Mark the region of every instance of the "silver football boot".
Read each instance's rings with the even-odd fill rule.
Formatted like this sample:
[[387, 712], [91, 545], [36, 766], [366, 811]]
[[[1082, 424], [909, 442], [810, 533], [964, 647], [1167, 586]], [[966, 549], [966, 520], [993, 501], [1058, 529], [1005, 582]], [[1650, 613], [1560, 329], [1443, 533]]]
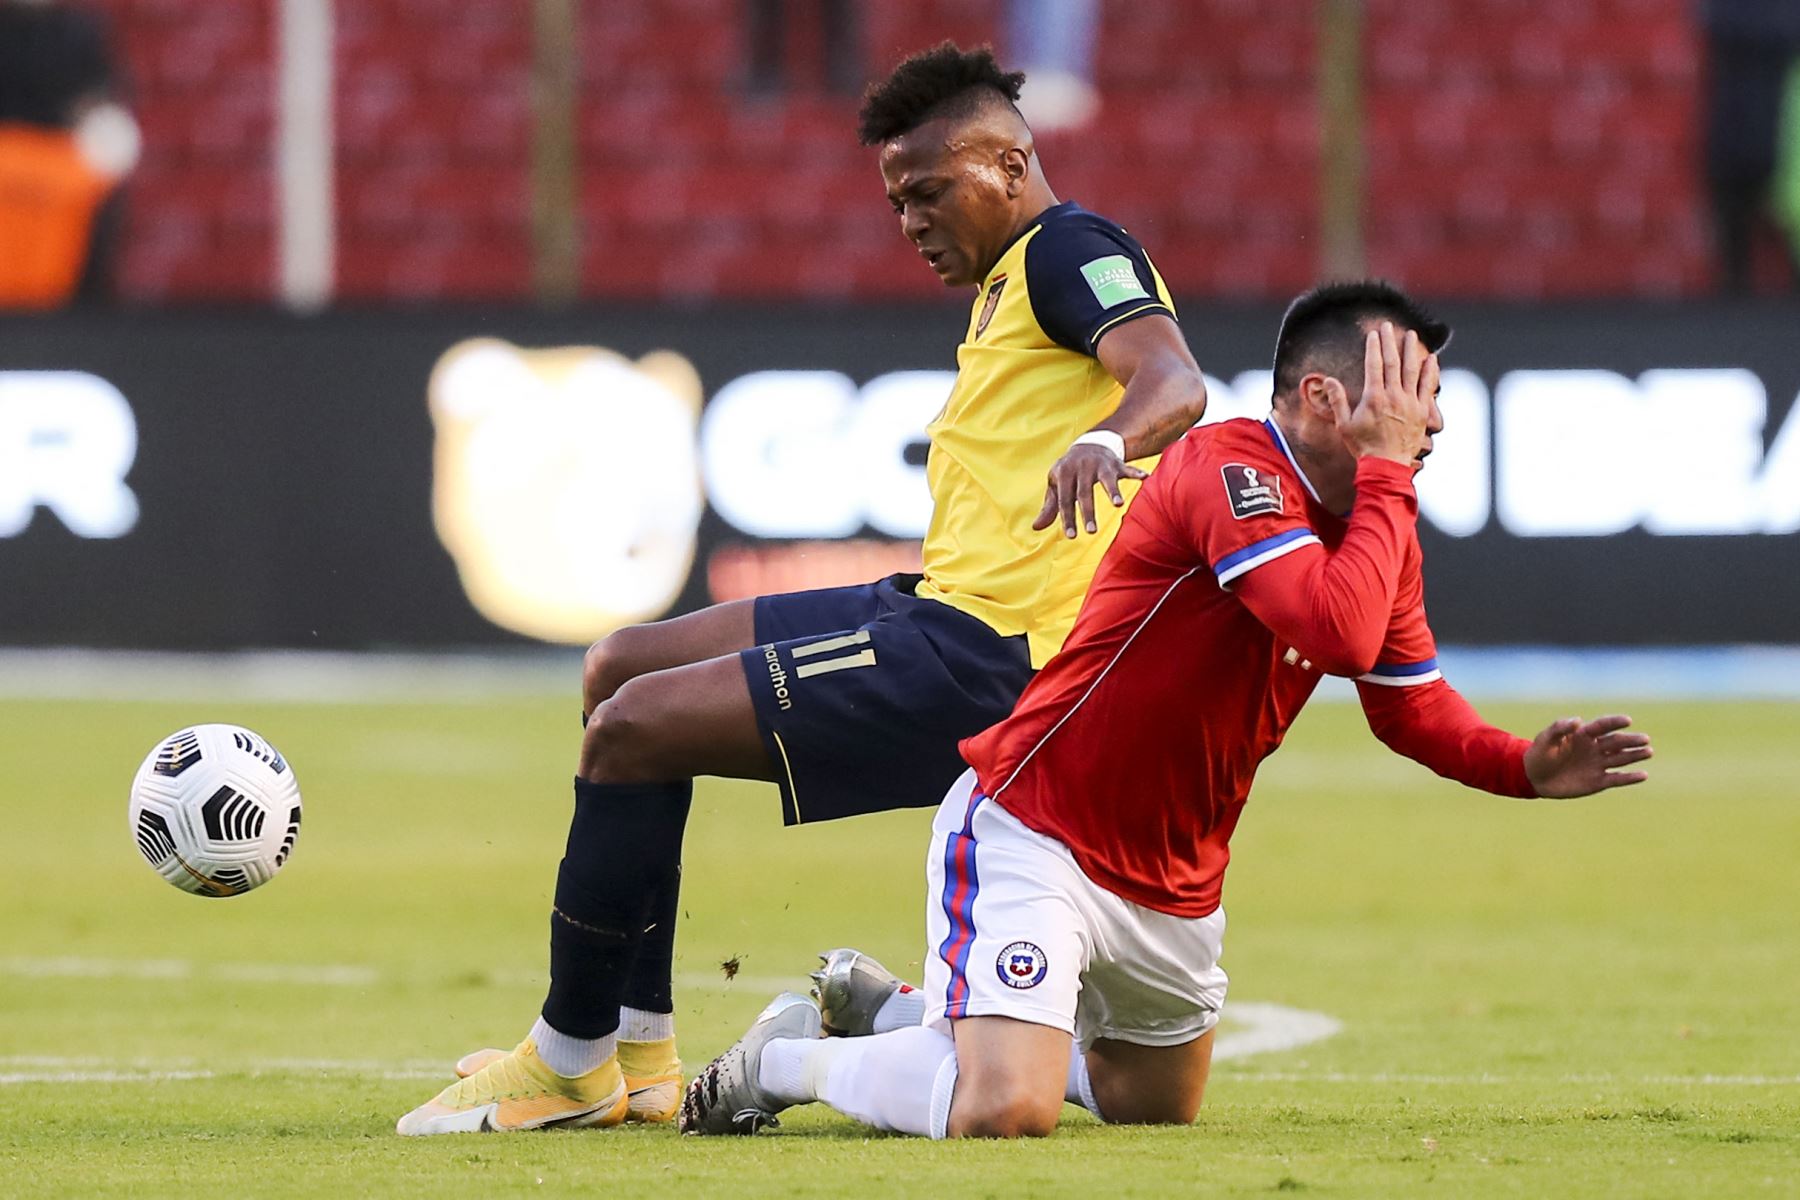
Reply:
[[726, 1134], [748, 1135], [766, 1127], [779, 1127], [778, 1112], [786, 1106], [765, 1092], [760, 1085], [761, 1057], [766, 1044], [775, 1039], [813, 1039], [820, 1036], [820, 1011], [811, 999], [792, 992], [780, 994], [765, 1008], [744, 1036], [695, 1075], [685, 1093], [678, 1116], [678, 1129], [685, 1134], [707, 1135]]
[[820, 1008], [823, 1032], [828, 1036], [858, 1037], [872, 1035], [875, 1015], [894, 993], [909, 986], [874, 959], [852, 948], [840, 948], [820, 955], [822, 967], [809, 975], [815, 985], [812, 992]]

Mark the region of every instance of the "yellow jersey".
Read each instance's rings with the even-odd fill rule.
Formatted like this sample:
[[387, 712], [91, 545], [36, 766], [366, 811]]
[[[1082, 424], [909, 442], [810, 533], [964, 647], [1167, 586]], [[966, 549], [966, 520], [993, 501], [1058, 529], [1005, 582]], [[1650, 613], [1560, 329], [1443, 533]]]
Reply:
[[[1118, 226], [1069, 202], [1048, 209], [1004, 251], [980, 287], [958, 355], [958, 375], [944, 410], [926, 427], [930, 443], [926, 472], [934, 507], [923, 546], [923, 577], [914, 594], [950, 605], [1007, 636], [1026, 635], [1033, 667], [1041, 667], [1060, 648], [1072, 626], [1099, 561], [1114, 538], [1124, 511], [1100, 494], [1096, 508], [1097, 533], [1066, 538], [1059, 521], [1041, 532], [1031, 528], [1044, 500], [1049, 470], [1076, 439], [1116, 411], [1124, 391], [1096, 358], [1096, 347], [1109, 330], [1148, 314], [1176, 315], [1166, 287], [1140, 245]], [[1120, 484], [1128, 503], [1138, 485], [1127, 479]], [[1135, 463], [1148, 471], [1155, 459]]]

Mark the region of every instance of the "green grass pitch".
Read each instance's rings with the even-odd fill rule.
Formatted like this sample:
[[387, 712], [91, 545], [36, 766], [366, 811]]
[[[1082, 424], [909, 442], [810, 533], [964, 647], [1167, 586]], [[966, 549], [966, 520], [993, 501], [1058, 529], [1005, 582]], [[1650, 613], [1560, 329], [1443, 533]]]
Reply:
[[[0, 703], [0, 1193], [75, 1196], [154, 1195], [920, 1195], [1743, 1196], [1800, 1194], [1800, 874], [1800, 705], [1636, 705], [1634, 715], [1658, 740], [1651, 785], [1578, 803], [1526, 804], [1490, 799], [1440, 781], [1375, 744], [1352, 705], [1318, 705], [1267, 768], [1244, 821], [1227, 890], [1232, 998], [1329, 1014], [1343, 1029], [1311, 1046], [1219, 1062], [1202, 1117], [1191, 1129], [1105, 1129], [1076, 1112], [1048, 1143], [933, 1143], [873, 1135], [821, 1109], [792, 1114], [780, 1132], [748, 1140], [681, 1140], [670, 1128], [409, 1140], [392, 1135], [393, 1120], [436, 1090], [458, 1053], [521, 1036], [542, 996], [548, 896], [565, 826], [575, 739], [571, 701], [549, 697], [470, 705], [192, 705], [59, 702]], [[784, 832], [770, 787], [703, 781], [689, 836], [677, 1003], [685, 1057], [696, 1066], [729, 1042], [777, 987], [801, 985], [816, 949], [855, 943], [915, 975], [921, 949], [926, 811]], [[229, 902], [180, 895], [146, 869], [125, 827], [126, 783], [159, 736], [198, 720], [239, 721], [269, 736], [294, 762], [308, 808], [295, 857], [273, 885]], [[1523, 731], [1578, 705], [1492, 705], [1490, 717]]]

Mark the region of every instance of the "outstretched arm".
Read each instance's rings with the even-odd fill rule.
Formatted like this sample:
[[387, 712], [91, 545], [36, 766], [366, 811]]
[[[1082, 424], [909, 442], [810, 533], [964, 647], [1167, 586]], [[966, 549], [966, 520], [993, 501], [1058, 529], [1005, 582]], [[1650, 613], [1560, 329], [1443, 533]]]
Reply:
[[1550, 798], [1572, 798], [1594, 794], [1602, 790], [1645, 782], [1648, 777], [1644, 771], [1619, 769], [1647, 760], [1654, 754], [1648, 735], [1622, 732], [1632, 724], [1629, 715], [1606, 715], [1584, 723], [1579, 717], [1560, 718], [1538, 734], [1525, 753], [1524, 766], [1539, 796]]
[[1389, 748], [1424, 765], [1441, 776], [1492, 794], [1531, 799], [1538, 794], [1525, 768], [1525, 753], [1531, 743], [1486, 723], [1467, 701], [1441, 677], [1423, 685], [1401, 686], [1362, 681], [1357, 686], [1371, 731]]
[[1113, 439], [1102, 436], [1094, 442], [1078, 442], [1051, 468], [1044, 505], [1032, 527], [1044, 530], [1059, 519], [1065, 536], [1075, 538], [1080, 527], [1095, 533], [1095, 487], [1103, 485], [1115, 507], [1125, 504], [1118, 480], [1146, 478], [1146, 473], [1128, 461], [1158, 454], [1202, 417], [1207, 400], [1204, 379], [1176, 322], [1158, 312], [1107, 330], [1095, 350], [1100, 363], [1126, 390], [1117, 409], [1090, 434], [1116, 436], [1118, 445], [1098, 444]]
[[1371, 729], [1387, 746], [1447, 778], [1493, 794], [1521, 798], [1572, 798], [1645, 781], [1644, 772], [1618, 769], [1648, 759], [1652, 752], [1647, 735], [1623, 732], [1631, 722], [1627, 716], [1610, 716], [1583, 723], [1578, 717], [1556, 721], [1529, 742], [1489, 724], [1447, 683], [1439, 679], [1418, 686], [1393, 686], [1360, 681], [1358, 688]]

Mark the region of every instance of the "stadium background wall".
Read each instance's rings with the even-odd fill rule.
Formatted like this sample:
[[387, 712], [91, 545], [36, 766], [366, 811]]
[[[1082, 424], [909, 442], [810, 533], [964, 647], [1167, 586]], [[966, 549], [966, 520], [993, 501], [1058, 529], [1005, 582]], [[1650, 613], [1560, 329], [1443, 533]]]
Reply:
[[[487, 646], [531, 643], [477, 612], [433, 523], [434, 425], [426, 404], [429, 378], [448, 348], [472, 338], [501, 338], [523, 347], [600, 346], [630, 357], [673, 349], [694, 366], [707, 404], [730, 382], [759, 371], [839, 371], [860, 385], [891, 372], [949, 371], [967, 309], [952, 304], [903, 308], [607, 308], [552, 314], [524, 311], [339, 312], [312, 318], [217, 312], [105, 313], [0, 321], [0, 643], [166, 648]], [[1549, 463], [1530, 480], [1537, 514], [1607, 507], [1614, 483], [1654, 459], [1644, 503], [1685, 495], [1693, 511], [1609, 518], [1619, 531], [1557, 537], [1510, 527], [1497, 498], [1455, 534], [1426, 525], [1428, 599], [1440, 638], [1461, 643], [1618, 644], [1800, 641], [1800, 319], [1796, 307], [1470, 307], [1448, 313], [1461, 329], [1447, 361], [1483, 380], [1496, 418], [1523, 393], [1496, 387], [1509, 372], [1608, 371], [1619, 377], [1571, 376], [1533, 394], [1538, 424], [1516, 428]], [[48, 498], [71, 485], [86, 433], [60, 425], [57, 392], [26, 372], [85, 372], [117, 388], [135, 420], [137, 447], [125, 478], [136, 512], [114, 513], [114, 536], [82, 536]], [[597, 438], [573, 523], [568, 503], [540, 518], [602, 536], [633, 507], [631, 460], [687, 473], [691, 448], [642, 443], [641, 424], [622, 421], [616, 439]], [[1183, 321], [1201, 365], [1220, 381], [1266, 367], [1278, 311], [1187, 306]], [[692, 567], [656, 611], [683, 611], [710, 602], [707, 565], [719, 550], [773, 542], [726, 519], [715, 501], [698, 514]], [[822, 442], [814, 455], [790, 455], [773, 476], [802, 513], [829, 508], [834, 450]], [[1659, 392], [1645, 371], [1748, 370], [1766, 393], [1766, 417], [1718, 412], [1716, 387], [1689, 387], [1699, 376], [1665, 376]], [[1542, 420], [1560, 395], [1579, 410], [1596, 391], [1615, 405], [1561, 431]], [[1462, 461], [1491, 474], [1508, 450], [1497, 433]], [[724, 445], [722, 459], [763, 454], [767, 447]], [[1736, 442], [1711, 436], [1722, 420], [1744, 434]], [[876, 543], [894, 541], [880, 527], [852, 531]], [[1614, 459], [1603, 471], [1587, 465], [1595, 450]]]

